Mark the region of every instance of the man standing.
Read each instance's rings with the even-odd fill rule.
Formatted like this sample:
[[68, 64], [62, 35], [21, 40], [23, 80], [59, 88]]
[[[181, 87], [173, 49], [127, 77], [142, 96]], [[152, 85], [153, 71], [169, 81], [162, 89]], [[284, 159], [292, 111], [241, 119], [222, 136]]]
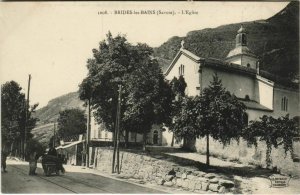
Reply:
[[7, 172], [6, 169], [6, 164], [7, 152], [6, 154], [5, 150], [2, 149], [1, 154], [1, 170], [2, 168], [3, 172]]
[[37, 165], [37, 161], [38, 157], [37, 152], [34, 152], [30, 154], [29, 159], [29, 175], [36, 175], [35, 170], [36, 172]]

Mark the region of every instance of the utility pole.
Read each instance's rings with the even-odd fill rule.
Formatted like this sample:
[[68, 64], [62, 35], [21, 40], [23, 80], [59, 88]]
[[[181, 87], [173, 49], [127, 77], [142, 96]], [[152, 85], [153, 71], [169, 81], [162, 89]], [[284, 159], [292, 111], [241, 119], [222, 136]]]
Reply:
[[121, 97], [121, 93], [122, 87], [123, 86], [119, 85], [119, 91], [118, 89], [119, 94], [118, 101], [116, 117], [115, 127], [114, 136], [113, 135], [114, 144], [113, 158], [112, 167], [112, 173], [115, 173], [115, 157], [117, 152], [117, 171], [119, 174], [119, 127], [120, 115]]
[[119, 93], [118, 102], [117, 117], [117, 136], [116, 140], [117, 144], [116, 143], [117, 151], [117, 173], [120, 174], [120, 169], [119, 154], [119, 150], [120, 134], [120, 119], [121, 103], [121, 99], [122, 89], [122, 85], [119, 85]]
[[29, 74], [28, 82], [27, 97], [27, 101], [25, 105], [25, 118], [24, 133], [24, 152], [23, 150], [24, 160], [26, 155], [25, 152], [26, 154], [26, 149], [27, 143], [26, 145], [27, 139], [27, 123], [28, 117], [29, 101], [30, 85], [31, 79], [31, 75]]
[[89, 167], [89, 147], [90, 137], [91, 121], [91, 116], [90, 101], [90, 97], [88, 100], [88, 113], [87, 126], [86, 141], [86, 167]]
[[54, 121], [53, 135], [53, 148], [55, 148], [56, 134], [55, 130], [56, 132], [56, 124]]

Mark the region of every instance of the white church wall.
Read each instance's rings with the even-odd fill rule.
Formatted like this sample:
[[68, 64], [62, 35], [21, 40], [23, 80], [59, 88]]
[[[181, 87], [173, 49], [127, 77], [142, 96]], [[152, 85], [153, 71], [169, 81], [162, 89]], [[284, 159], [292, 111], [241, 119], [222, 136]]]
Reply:
[[223, 71], [213, 69], [208, 67], [204, 67], [202, 71], [202, 77], [201, 81], [202, 83], [202, 90], [209, 85], [212, 80], [213, 80], [213, 76], [215, 72], [219, 75], [218, 76], [222, 81], [223, 86], [229, 91], [232, 93], [234, 93], [237, 97], [241, 98], [245, 98], [247, 94], [251, 100], [252, 98], [253, 100], [255, 92], [254, 91], [255, 83], [253, 78], [244, 75], [240, 75], [236, 73], [225, 72]]
[[172, 69], [166, 77], [166, 79], [170, 81], [175, 77], [179, 78], [179, 67], [182, 65], [184, 65], [184, 76], [183, 74], [186, 84], [187, 82], [186, 94], [190, 96], [200, 95], [199, 94], [200, 90], [197, 90], [197, 87], [199, 87], [199, 74], [198, 72], [199, 68], [199, 64], [195, 62], [189, 58], [184, 54], [182, 54], [174, 65]]
[[240, 56], [236, 56], [231, 58], [225, 61], [227, 62], [241, 65], [242, 61], [241, 63], [241, 57]]
[[256, 88], [257, 86], [256, 95], [257, 99], [260, 104], [272, 110], [273, 110], [273, 83], [268, 81], [268, 80], [263, 78], [259, 76], [257, 76], [257, 83]]
[[[290, 89], [286, 89], [275, 87], [274, 90], [274, 116], [280, 117], [278, 116], [284, 116], [287, 114], [291, 115], [290, 116], [290, 117], [299, 116], [299, 91]], [[281, 110], [282, 98], [285, 97], [288, 99], [288, 107], [287, 111]]]
[[[237, 160], [243, 163], [247, 163], [263, 167], [266, 167], [266, 143], [259, 141], [257, 147], [252, 146], [248, 146], [246, 141], [241, 138], [238, 143], [236, 140], [232, 140], [230, 144], [224, 147], [220, 142], [210, 137], [210, 143], [209, 147], [211, 156], [218, 156], [218, 157], [235, 161]], [[275, 167], [283, 173], [289, 174], [296, 175], [300, 176], [300, 164], [293, 161], [289, 152], [288, 151], [287, 156], [284, 151], [282, 145], [277, 148], [272, 148], [271, 156], [272, 160], [272, 167]], [[196, 139], [195, 147], [198, 153], [206, 154], [206, 138]]]
[[171, 132], [167, 129], [166, 130], [162, 132], [162, 145], [165, 146], [171, 146], [172, 139], [173, 133]]
[[247, 109], [246, 112], [248, 116], [248, 122], [257, 120], [264, 115], [268, 115], [269, 116], [273, 114], [273, 112], [270, 112], [261, 110]]
[[250, 68], [255, 69], [256, 69], [256, 67], [257, 59], [249, 56], [243, 55], [242, 57], [242, 61], [241, 65], [245, 67], [248, 67], [248, 63]]
[[233, 64], [237, 64], [241, 65], [245, 67], [248, 67], [248, 63], [249, 64], [249, 68], [256, 69], [256, 67], [257, 59], [249, 56], [243, 55], [239, 55], [237, 56], [231, 57], [231, 58], [226, 60], [226, 62], [233, 63]]

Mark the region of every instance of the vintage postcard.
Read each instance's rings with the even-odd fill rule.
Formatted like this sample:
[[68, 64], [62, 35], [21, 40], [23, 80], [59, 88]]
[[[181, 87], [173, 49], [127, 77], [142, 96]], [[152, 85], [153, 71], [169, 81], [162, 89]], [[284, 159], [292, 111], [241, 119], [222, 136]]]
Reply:
[[149, 194], [229, 193], [248, 194], [299, 194], [300, 170], [299, 93], [299, 1], [267, 2], [249, 1], [226, 2], [220, 1], [188, 2], [52, 2], [43, 2], [0, 2], [0, 68], [1, 90], [1, 193], [25, 194], [60, 193]]

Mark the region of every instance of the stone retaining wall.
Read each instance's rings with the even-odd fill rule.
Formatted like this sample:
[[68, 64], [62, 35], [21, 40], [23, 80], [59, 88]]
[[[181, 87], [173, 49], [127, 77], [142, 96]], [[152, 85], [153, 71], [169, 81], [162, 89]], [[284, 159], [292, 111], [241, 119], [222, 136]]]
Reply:
[[[228, 192], [232, 192], [235, 186], [234, 182], [223, 176], [213, 173], [208, 173], [197, 170], [191, 167], [183, 167], [173, 162], [168, 161], [164, 160], [161, 156], [156, 156], [152, 157], [145, 154], [138, 154], [125, 151], [120, 151], [120, 155], [121, 175], [126, 178], [132, 178], [141, 180], [145, 182], [155, 183], [159, 185], [182, 188], [186, 190], [197, 192], [209, 191], [223, 193]], [[111, 165], [113, 153], [112, 149], [100, 148], [95, 149], [95, 168], [101, 171], [105, 172], [110, 173], [112, 168]]]
[[[239, 145], [235, 140], [231, 141], [231, 144], [224, 147], [221, 143], [210, 138], [210, 155], [217, 156], [220, 158], [232, 160], [237, 160], [243, 163], [248, 164], [256, 165], [261, 167], [266, 168], [266, 151], [267, 145], [263, 142], [259, 141], [257, 147], [252, 146], [248, 146], [246, 141], [240, 139]], [[279, 172], [286, 174], [300, 176], [300, 162], [293, 162], [290, 152], [285, 153], [283, 147], [279, 146], [278, 148], [272, 148], [271, 159], [272, 157], [272, 167], [276, 167]], [[196, 139], [194, 146], [196, 151], [202, 153], [206, 153], [206, 138]]]

